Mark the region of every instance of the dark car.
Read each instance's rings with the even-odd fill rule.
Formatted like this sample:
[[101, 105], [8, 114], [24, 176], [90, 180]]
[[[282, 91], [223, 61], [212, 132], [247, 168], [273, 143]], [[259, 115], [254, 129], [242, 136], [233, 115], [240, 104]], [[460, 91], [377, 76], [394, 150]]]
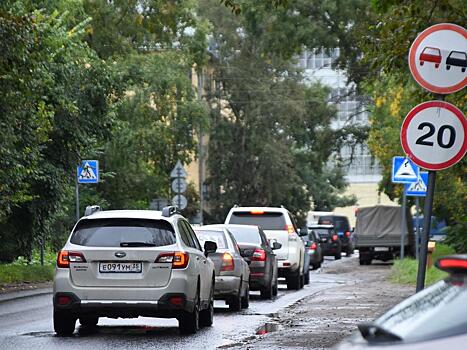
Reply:
[[316, 232], [312, 231], [309, 231], [306, 246], [306, 251], [310, 258], [310, 266], [312, 269], [316, 269], [320, 268], [323, 261], [323, 256], [322, 249], [319, 237], [318, 237]]
[[321, 245], [322, 251], [323, 256], [334, 256], [336, 260], [341, 259], [342, 247], [342, 243], [333, 225], [313, 225], [308, 228], [315, 233], [319, 239]]
[[223, 224], [217, 225], [208, 225], [204, 227], [223, 227], [232, 233], [240, 249], [240, 253], [248, 264], [250, 269], [250, 274], [249, 289], [255, 291], [260, 290], [262, 299], [270, 299], [278, 293], [278, 275], [277, 260], [273, 250], [280, 249], [281, 244], [275, 241], [268, 241], [263, 231], [259, 226], [251, 225]]
[[244, 260], [240, 253], [237, 243], [231, 232], [226, 229], [218, 228], [213, 229], [205, 226], [193, 228], [202, 246], [205, 241], [214, 241], [217, 245], [217, 251], [209, 256], [214, 264], [215, 270], [214, 299], [219, 300], [225, 300], [229, 307], [233, 311], [238, 311], [243, 308], [248, 308], [249, 304], [249, 279], [250, 271], [248, 265]]
[[333, 225], [339, 237], [342, 244], [342, 249], [346, 254], [347, 256], [351, 256], [355, 248], [354, 241], [353, 232], [350, 227], [349, 221], [347, 217], [342, 215], [327, 215], [325, 216], [320, 216], [318, 220], [318, 224], [325, 225]]
[[446, 60], [446, 70], [450, 70], [451, 66], [454, 66], [461, 67], [461, 71], [464, 72], [466, 71], [467, 63], [467, 53], [459, 51], [451, 51], [448, 56]]
[[430, 350], [449, 349], [467, 349], [467, 255], [455, 255], [440, 258], [435, 265], [440, 269], [449, 273], [448, 277], [442, 281], [436, 283], [403, 301], [385, 313], [374, 322], [361, 324], [357, 327], [361, 332], [337, 346], [338, 350], [379, 349], [395, 350], [416, 349]]
[[310, 274], [309, 270], [311, 265], [311, 261], [307, 246], [309, 247], [311, 244], [311, 242], [309, 242], [309, 236], [308, 229], [306, 227], [299, 229], [299, 235], [305, 247], [304, 262], [303, 270], [304, 280], [304, 285], [308, 285], [310, 281]]

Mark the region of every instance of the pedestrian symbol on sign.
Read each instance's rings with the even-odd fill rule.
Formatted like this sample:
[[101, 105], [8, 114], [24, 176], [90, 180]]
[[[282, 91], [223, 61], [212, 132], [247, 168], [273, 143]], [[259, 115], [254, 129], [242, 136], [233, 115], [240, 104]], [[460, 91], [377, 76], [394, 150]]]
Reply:
[[99, 181], [99, 176], [98, 161], [96, 160], [87, 160], [83, 161], [81, 166], [79, 166], [77, 171], [78, 175], [78, 183], [98, 183]]

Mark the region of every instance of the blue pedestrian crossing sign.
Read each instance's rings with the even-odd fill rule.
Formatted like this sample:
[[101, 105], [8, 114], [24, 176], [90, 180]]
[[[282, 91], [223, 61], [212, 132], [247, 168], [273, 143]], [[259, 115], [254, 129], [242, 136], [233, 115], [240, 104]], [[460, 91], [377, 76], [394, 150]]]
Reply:
[[417, 182], [419, 177], [419, 169], [417, 165], [416, 165], [408, 158], [400, 156], [395, 156], [397, 157], [393, 157], [392, 176], [392, 183], [408, 183]]
[[414, 182], [409, 184], [405, 184], [405, 191], [407, 196], [426, 196], [428, 181], [428, 172], [420, 172], [419, 175], [417, 182]]
[[98, 161], [96, 160], [83, 160], [81, 166], [78, 166], [77, 171], [77, 179], [78, 183], [98, 183], [99, 181], [99, 170]]

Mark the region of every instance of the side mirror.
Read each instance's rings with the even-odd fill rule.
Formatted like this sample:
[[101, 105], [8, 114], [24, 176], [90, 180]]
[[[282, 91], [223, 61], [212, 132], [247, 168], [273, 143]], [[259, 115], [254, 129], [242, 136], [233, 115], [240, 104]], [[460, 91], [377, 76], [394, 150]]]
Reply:
[[280, 249], [282, 246], [282, 244], [276, 241], [275, 240], [272, 244], [272, 249], [275, 250]]
[[304, 237], [302, 236], [307, 236], [308, 234], [308, 229], [306, 228], [300, 228], [299, 232], [299, 236]]
[[204, 246], [204, 253], [206, 257], [210, 254], [215, 253], [217, 249], [217, 245], [215, 242], [211, 241], [205, 241]]

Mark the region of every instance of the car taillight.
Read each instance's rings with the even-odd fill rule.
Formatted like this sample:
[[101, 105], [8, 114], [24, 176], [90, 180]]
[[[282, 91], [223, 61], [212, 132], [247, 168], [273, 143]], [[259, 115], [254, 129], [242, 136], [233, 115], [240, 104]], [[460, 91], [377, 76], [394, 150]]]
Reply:
[[265, 261], [266, 259], [266, 252], [262, 249], [258, 248], [257, 247], [253, 253], [252, 258], [253, 261]]
[[352, 234], [348, 231], [346, 231], [345, 234], [346, 237], [350, 237], [350, 234]]
[[232, 255], [229, 253], [224, 253], [223, 255], [222, 262], [221, 271], [233, 271], [234, 269], [234, 261]]
[[317, 248], [317, 244], [314, 242], [313, 242], [310, 247], [309, 249], [312, 250], [316, 250]]
[[58, 253], [57, 260], [57, 266], [61, 268], [69, 268], [69, 266], [71, 262], [86, 262], [86, 260], [83, 254], [79, 252], [76, 252], [63, 250]]
[[333, 234], [332, 237], [332, 241], [337, 241], [338, 239], [338, 235], [337, 234]]
[[285, 231], [286, 229], [289, 234], [296, 232], [295, 231], [293, 225], [285, 225]]
[[173, 269], [179, 269], [186, 268], [188, 264], [189, 260], [189, 255], [188, 253], [180, 252], [171, 252], [167, 253], [161, 253], [157, 258], [154, 263], [171, 263]]
[[264, 214], [264, 211], [262, 210], [254, 210], [250, 211], [250, 214], [255, 215], [260, 215]]
[[440, 269], [447, 272], [456, 273], [467, 274], [467, 261], [464, 257], [450, 256], [446, 256], [448, 257], [441, 258], [436, 262], [436, 266]]

